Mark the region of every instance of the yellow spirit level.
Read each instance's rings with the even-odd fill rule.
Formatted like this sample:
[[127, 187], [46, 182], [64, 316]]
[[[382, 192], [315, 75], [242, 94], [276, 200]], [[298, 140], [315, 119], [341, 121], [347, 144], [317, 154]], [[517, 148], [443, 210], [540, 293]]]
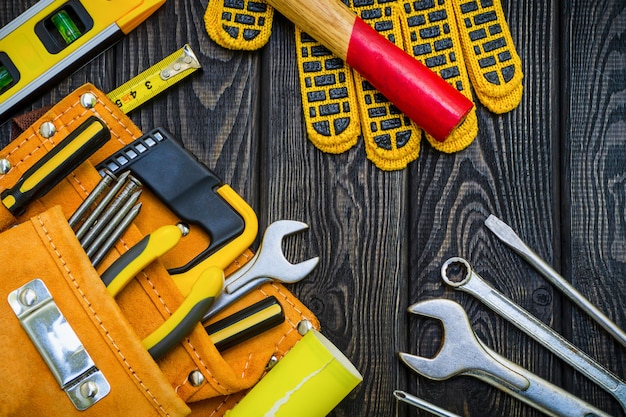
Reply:
[[84, 64], [135, 28], [163, 4], [166, 0], [42, 0], [0, 30], [0, 124], [6, 121], [13, 111], [21, 104], [43, 89]]

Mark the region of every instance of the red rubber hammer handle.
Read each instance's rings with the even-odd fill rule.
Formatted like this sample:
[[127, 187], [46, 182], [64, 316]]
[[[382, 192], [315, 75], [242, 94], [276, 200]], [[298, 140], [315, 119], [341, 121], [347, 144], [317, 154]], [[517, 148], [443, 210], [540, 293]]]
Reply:
[[379, 34], [355, 14], [339, 0], [266, 0], [269, 4], [346, 62], [362, 75], [388, 99], [420, 127], [439, 141], [443, 141], [473, 107], [473, 103], [432, 71]]

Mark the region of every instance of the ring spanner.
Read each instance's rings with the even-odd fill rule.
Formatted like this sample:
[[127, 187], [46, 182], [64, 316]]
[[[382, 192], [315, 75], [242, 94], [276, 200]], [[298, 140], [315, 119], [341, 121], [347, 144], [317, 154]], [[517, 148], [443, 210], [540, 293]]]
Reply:
[[279, 220], [269, 225], [265, 231], [261, 245], [253, 258], [240, 269], [232, 274], [226, 279], [222, 292], [205, 315], [202, 321], [205, 321], [250, 291], [267, 282], [274, 281], [285, 283], [293, 283], [299, 281], [308, 275], [317, 265], [319, 261], [317, 257], [295, 264], [290, 263], [284, 256], [281, 245], [284, 237], [306, 229], [308, 225], [301, 222], [289, 220]]
[[462, 306], [454, 301], [443, 299], [432, 299], [409, 306], [409, 312], [440, 320], [443, 328], [443, 345], [434, 358], [427, 358], [400, 352], [399, 357], [412, 370], [426, 377], [437, 380], [442, 380], [459, 375], [470, 375], [482, 380], [508, 393], [531, 406], [551, 416], [584, 417], [608, 417], [609, 415], [559, 387], [545, 380], [494, 352], [478, 339], [472, 329], [467, 315]]
[[454, 257], [447, 260], [441, 268], [441, 275], [444, 282], [454, 288], [469, 293], [555, 354], [579, 372], [586, 376], [616, 398], [622, 407], [626, 410], [626, 383], [601, 365], [548, 326], [493, 288], [479, 275], [472, 268], [466, 260], [458, 257]]

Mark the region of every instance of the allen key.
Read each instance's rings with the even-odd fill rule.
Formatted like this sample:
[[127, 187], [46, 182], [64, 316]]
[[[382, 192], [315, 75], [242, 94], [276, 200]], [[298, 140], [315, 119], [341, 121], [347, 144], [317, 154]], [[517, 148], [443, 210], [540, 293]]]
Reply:
[[116, 176], [108, 170], [105, 169], [103, 178], [100, 181], [88, 196], [72, 215], [68, 221], [70, 227], [74, 228], [79, 222], [87, 212], [91, 206], [104, 191], [109, 187], [112, 182], [117, 180]]
[[95, 254], [90, 258], [94, 267], [97, 267], [115, 243], [138, 215], [142, 205], [142, 203], [138, 203], [130, 210], [111, 234], [103, 243]]
[[101, 232], [97, 234], [91, 243], [84, 247], [89, 258], [92, 259], [102, 245], [108, 238], [110, 236], [115, 233], [122, 221], [133, 208], [139, 199], [142, 192], [142, 190], [137, 190], [128, 198], [120, 208], [115, 211], [110, 221], [104, 225]]

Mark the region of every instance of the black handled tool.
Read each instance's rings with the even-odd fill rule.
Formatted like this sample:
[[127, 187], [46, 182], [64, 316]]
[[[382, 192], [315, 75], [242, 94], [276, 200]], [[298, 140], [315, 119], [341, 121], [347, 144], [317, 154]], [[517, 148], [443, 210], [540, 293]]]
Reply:
[[205, 327], [207, 333], [216, 347], [220, 352], [232, 347], [264, 332], [284, 322], [285, 318], [283, 308], [274, 296], [270, 296], [225, 318]]
[[105, 271], [101, 277], [109, 292], [112, 296], [116, 296], [139, 272], [159, 257], [175, 246], [179, 241], [183, 234], [179, 227], [172, 225], [166, 225], [149, 234], [123, 254], [112, 264]]
[[23, 175], [13, 187], [2, 192], [1, 197], [2, 203], [13, 215], [19, 215], [23, 213], [26, 205], [31, 201], [45, 194], [80, 165], [110, 139], [110, 132], [106, 125], [97, 117], [91, 116], [29, 169]]

